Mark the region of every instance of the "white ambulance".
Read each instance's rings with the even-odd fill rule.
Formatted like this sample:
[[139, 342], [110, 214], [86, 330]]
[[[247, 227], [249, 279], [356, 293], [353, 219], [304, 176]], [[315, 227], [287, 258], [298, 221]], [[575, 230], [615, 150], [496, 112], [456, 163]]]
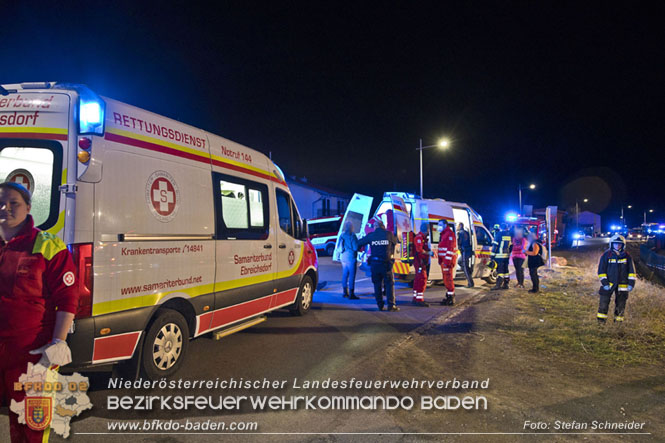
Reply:
[[319, 254], [324, 254], [332, 257], [334, 251], [342, 217], [338, 215], [335, 216], [314, 218], [307, 220], [309, 238]]
[[[456, 228], [460, 222], [470, 234], [475, 256], [472, 261], [473, 265], [473, 276], [493, 283], [497, 280], [495, 272], [488, 267], [492, 245], [492, 236], [483, 223], [481, 216], [466, 203], [451, 202], [441, 199], [422, 199], [416, 195], [403, 192], [386, 192], [374, 213], [373, 217], [381, 220], [401, 241], [403, 233], [408, 232], [418, 233], [423, 222], [429, 223], [429, 238], [434, 255], [430, 269], [429, 281], [441, 281], [443, 277], [440, 266], [437, 265], [436, 253], [440, 233], [436, 230], [439, 220], [454, 221]], [[343, 218], [342, 227], [348, 220], [352, 224], [358, 238], [364, 236], [369, 229], [368, 223], [374, 198], [355, 193]], [[394, 269], [395, 280], [408, 282], [412, 282], [415, 275], [414, 267], [402, 259], [402, 244], [396, 246]], [[359, 253], [359, 260], [365, 263], [367, 250]], [[462, 276], [461, 260], [458, 260], [457, 273]]]
[[264, 313], [286, 307], [299, 316], [309, 311], [317, 281], [317, 256], [280, 169], [263, 154], [218, 136], [178, 122], [98, 95], [83, 85], [52, 83], [25, 83], [0, 86], [0, 181], [22, 182], [33, 194], [32, 213], [37, 227], [61, 236], [72, 252], [79, 274], [80, 304], [69, 340], [75, 367], [126, 361], [125, 366], [152, 378], [171, 375], [182, 365], [190, 339], [216, 330], [229, 334], [262, 321]]

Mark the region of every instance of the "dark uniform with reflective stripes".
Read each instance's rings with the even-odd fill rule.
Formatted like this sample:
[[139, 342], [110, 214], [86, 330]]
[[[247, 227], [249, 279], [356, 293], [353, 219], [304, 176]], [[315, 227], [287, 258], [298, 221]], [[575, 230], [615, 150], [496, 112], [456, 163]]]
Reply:
[[494, 289], [507, 289], [509, 282], [509, 268], [510, 248], [512, 240], [512, 237], [509, 230], [506, 229], [496, 232], [493, 242], [492, 255], [497, 264], [497, 281]]
[[389, 310], [395, 306], [394, 281], [392, 269], [394, 261], [394, 254], [395, 246], [399, 241], [395, 235], [381, 226], [363, 238], [358, 241], [358, 247], [369, 245], [371, 249], [368, 261], [371, 270], [372, 280], [375, 292], [375, 298], [379, 309], [383, 309], [384, 305], [383, 296], [383, 287], [385, 286], [386, 297]]
[[619, 251], [610, 249], [601, 256], [598, 267], [598, 275], [601, 285], [599, 292], [600, 298], [597, 317], [600, 322], [605, 322], [608, 317], [609, 307], [612, 295], [615, 294], [615, 302], [614, 321], [619, 322], [624, 321], [624, 312], [629, 292], [634, 288], [636, 281], [636, 276], [633, 261], [629, 254], [625, 250]]

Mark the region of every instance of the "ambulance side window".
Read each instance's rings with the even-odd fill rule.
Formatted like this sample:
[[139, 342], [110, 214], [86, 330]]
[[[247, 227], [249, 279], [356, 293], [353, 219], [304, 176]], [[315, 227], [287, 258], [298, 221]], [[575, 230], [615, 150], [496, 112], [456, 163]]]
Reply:
[[491, 246], [492, 244], [492, 237], [486, 229], [480, 226], [476, 226], [475, 228], [475, 232], [477, 237], [477, 241], [479, 245], [486, 246]]
[[263, 184], [213, 172], [213, 189], [216, 195], [215, 200], [216, 224], [216, 239], [268, 239], [269, 229], [268, 187]]
[[280, 229], [289, 235], [293, 237], [294, 236], [293, 223], [293, 218], [291, 202], [290, 196], [284, 191], [276, 188], [276, 198], [277, 204]]

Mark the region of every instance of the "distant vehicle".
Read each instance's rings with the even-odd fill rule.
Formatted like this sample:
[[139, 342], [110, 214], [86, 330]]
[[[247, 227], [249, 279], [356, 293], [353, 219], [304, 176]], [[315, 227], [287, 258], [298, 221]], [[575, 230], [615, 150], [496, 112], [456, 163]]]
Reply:
[[318, 253], [332, 256], [334, 251], [337, 237], [341, 224], [342, 217], [338, 215], [338, 216], [316, 218], [307, 220], [310, 241], [316, 249]]
[[637, 228], [633, 229], [628, 230], [628, 240], [638, 241], [642, 240], [644, 236], [641, 228]]
[[[483, 223], [481, 216], [465, 203], [452, 202], [441, 199], [422, 199], [416, 195], [402, 192], [386, 192], [374, 214], [374, 218], [383, 221], [387, 229], [391, 231], [404, 243], [405, 234], [420, 232], [420, 226], [424, 220], [429, 224], [429, 237], [434, 255], [428, 278], [432, 281], [439, 281], [443, 278], [441, 270], [437, 263], [436, 253], [439, 240], [439, 233], [436, 228], [439, 220], [453, 221], [456, 227], [460, 222], [470, 231], [472, 244], [476, 254], [473, 261], [473, 276], [492, 282], [496, 281], [495, 272], [488, 267], [492, 244], [492, 236]], [[353, 224], [354, 231], [359, 238], [370, 232], [368, 225], [373, 198], [355, 193], [343, 218], [342, 227], [348, 220]], [[397, 244], [393, 269], [396, 281], [412, 282], [415, 276], [415, 271], [406, 252], [404, 244]], [[359, 261], [366, 262], [367, 250], [359, 253]], [[457, 273], [463, 272], [460, 266], [461, 260], [458, 260]]]

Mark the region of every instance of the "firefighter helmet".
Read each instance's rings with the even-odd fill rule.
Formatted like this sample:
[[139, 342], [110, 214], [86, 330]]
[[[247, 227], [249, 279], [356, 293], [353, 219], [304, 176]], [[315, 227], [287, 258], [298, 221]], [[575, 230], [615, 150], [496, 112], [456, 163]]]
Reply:
[[496, 261], [492, 259], [487, 264], [488, 268], [492, 269], [493, 270], [497, 269], [498, 265]]
[[625, 248], [626, 244], [626, 240], [625, 239], [622, 235], [616, 234], [610, 238], [610, 247], [615, 243], [620, 243], [622, 246], [622, 248]]

